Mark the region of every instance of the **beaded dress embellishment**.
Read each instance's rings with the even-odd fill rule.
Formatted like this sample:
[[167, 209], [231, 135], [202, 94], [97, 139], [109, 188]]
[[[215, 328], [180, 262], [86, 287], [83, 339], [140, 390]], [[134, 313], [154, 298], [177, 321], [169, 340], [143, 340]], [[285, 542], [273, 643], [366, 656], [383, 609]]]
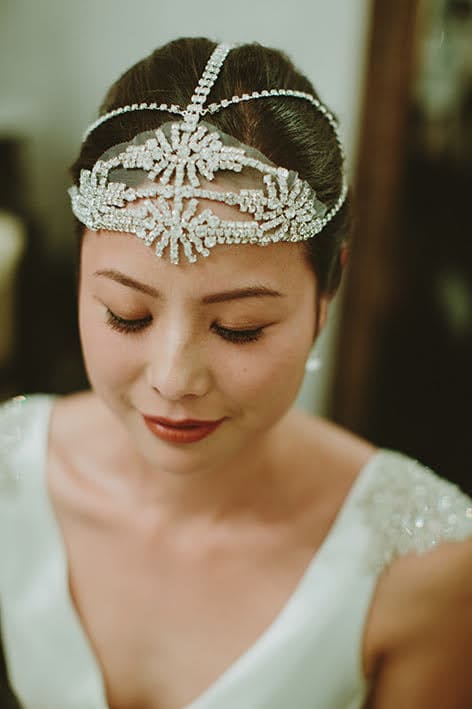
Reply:
[[[153, 110], [181, 114], [182, 120], [167, 123], [155, 130], [138, 134], [132, 141], [110, 148], [95, 164], [91, 170], [81, 169], [78, 187], [74, 186], [69, 189], [73, 211], [78, 220], [94, 232], [101, 229], [135, 234], [160, 257], [169, 248], [171, 263], [178, 264], [180, 247], [190, 263], [196, 261], [196, 252], [207, 258], [215, 244], [255, 244], [262, 246], [283, 241], [296, 242], [311, 238], [321, 231], [340, 209], [346, 198], [348, 186], [344, 183], [337, 201], [330, 210], [317, 198], [310, 185], [295, 172], [275, 165], [259, 152], [239, 142], [207, 123], [200, 121], [201, 117], [243, 101], [287, 95], [308, 101], [322, 114], [332, 127], [342, 158], [343, 151], [335, 119], [318, 99], [306, 93], [284, 89], [277, 89], [236, 96], [204, 108], [205, 103], [231, 47], [226, 45], [218, 45], [209, 60], [189, 105], [185, 110], [176, 105], [136, 104], [116, 109], [98, 119], [87, 131], [86, 136], [106, 120], [130, 111]], [[227, 180], [235, 182], [228, 174], [240, 173], [245, 170], [259, 177], [260, 188], [235, 191], [208, 190], [208, 185], [222, 172]], [[198, 211], [199, 202], [203, 199], [226, 204], [240, 211], [242, 218], [233, 220], [220, 218], [209, 208]]]
[[400, 453], [384, 450], [385, 459], [376, 469], [375, 474], [359, 499], [359, 503], [366, 524], [373, 532], [369, 545], [368, 566], [377, 573], [389, 564], [394, 558], [411, 553], [421, 554], [435, 548], [439, 542], [462, 541], [472, 536], [472, 500], [455, 485], [439, 477], [426, 467]]
[[8, 490], [14, 485], [19, 476], [9, 463], [11, 457], [15, 450], [22, 441], [23, 433], [23, 422], [24, 412], [23, 408], [26, 401], [26, 397], [21, 395], [10, 400], [0, 406], [0, 490]]

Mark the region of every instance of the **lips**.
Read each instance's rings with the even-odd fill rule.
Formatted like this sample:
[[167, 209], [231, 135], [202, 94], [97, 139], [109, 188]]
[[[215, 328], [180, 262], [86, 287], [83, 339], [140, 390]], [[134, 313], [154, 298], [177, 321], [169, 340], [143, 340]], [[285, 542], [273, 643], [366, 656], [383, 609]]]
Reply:
[[144, 415], [144, 417], [147, 421], [160, 424], [167, 427], [188, 429], [190, 428], [215, 426], [216, 424], [220, 423], [222, 419], [218, 420], [200, 420], [188, 419], [174, 420], [161, 417], [153, 417]]
[[204, 438], [209, 435], [222, 423], [223, 419], [215, 421], [205, 422], [187, 419], [178, 421], [172, 421], [171, 426], [168, 422], [171, 420], [155, 417], [143, 416], [145, 424], [149, 431], [162, 440], [172, 443], [194, 443]]

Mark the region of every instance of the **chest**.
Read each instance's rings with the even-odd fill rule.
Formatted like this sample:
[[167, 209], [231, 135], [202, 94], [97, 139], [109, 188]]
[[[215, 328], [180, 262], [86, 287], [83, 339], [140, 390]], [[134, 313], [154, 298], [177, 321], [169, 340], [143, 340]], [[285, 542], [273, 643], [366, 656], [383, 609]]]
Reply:
[[185, 706], [205, 691], [242, 655], [253, 646], [278, 615], [298, 584], [315, 551], [316, 539], [310, 545], [298, 544], [284, 535], [231, 541], [225, 540], [201, 547], [192, 538], [172, 542], [155, 540], [151, 543], [133, 535], [81, 529], [71, 524], [64, 529], [68, 553], [70, 594], [103, 674], [109, 705], [112, 709], [175, 709]]

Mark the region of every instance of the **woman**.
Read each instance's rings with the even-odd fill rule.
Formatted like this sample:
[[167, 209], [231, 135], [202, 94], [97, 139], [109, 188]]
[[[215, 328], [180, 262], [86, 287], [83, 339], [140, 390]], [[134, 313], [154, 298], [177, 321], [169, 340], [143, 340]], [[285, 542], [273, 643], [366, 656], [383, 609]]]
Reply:
[[353, 709], [367, 702], [375, 709], [472, 706], [472, 683], [467, 668], [472, 626], [471, 501], [454, 487], [402, 454], [380, 449], [333, 424], [293, 408], [311, 348], [326, 319], [329, 303], [338, 286], [348, 235], [348, 202], [337, 123], [306, 80], [283, 54], [254, 44], [231, 48], [202, 39], [181, 39], [166, 45], [129, 70], [110, 89], [98, 120], [89, 128], [73, 170], [72, 204], [81, 239], [79, 289], [80, 331], [91, 391], [59, 399], [43, 396], [21, 398], [3, 407], [1, 430], [7, 439], [3, 464], [1, 597], [4, 648], [10, 683], [23, 708], [59, 709], [242, 709]]

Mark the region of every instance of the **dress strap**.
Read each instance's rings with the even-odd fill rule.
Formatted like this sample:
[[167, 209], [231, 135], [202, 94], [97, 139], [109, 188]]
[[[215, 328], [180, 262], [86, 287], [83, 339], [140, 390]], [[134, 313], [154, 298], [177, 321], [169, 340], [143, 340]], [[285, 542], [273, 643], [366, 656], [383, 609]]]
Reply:
[[472, 537], [472, 500], [458, 486], [439, 476], [416, 460], [396, 451], [383, 448], [382, 455], [377, 457], [377, 464], [358, 497], [356, 503], [365, 524], [370, 531], [369, 555], [366, 561], [369, 568], [378, 573], [397, 557], [412, 553], [419, 554], [432, 550], [441, 542], [462, 541]]

